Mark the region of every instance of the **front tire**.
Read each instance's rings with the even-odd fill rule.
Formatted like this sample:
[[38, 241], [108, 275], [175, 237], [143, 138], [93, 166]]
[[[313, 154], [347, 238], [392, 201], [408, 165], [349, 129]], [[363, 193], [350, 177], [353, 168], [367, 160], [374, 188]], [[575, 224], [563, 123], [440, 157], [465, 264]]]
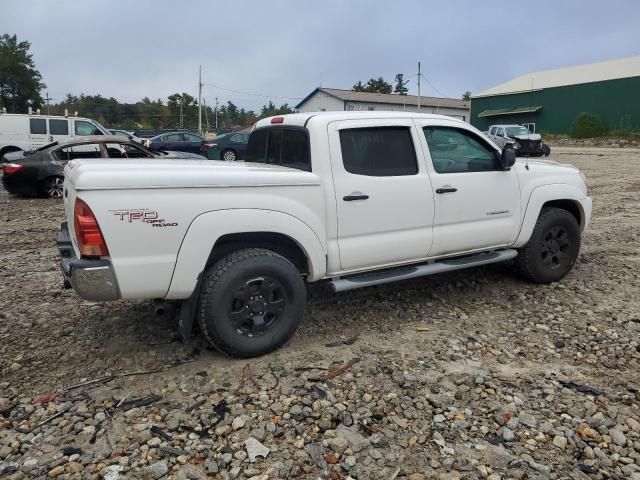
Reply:
[[515, 261], [517, 269], [525, 278], [536, 283], [550, 283], [559, 281], [569, 273], [575, 264], [579, 253], [581, 240], [580, 235], [580, 228], [577, 220], [571, 213], [563, 209], [548, 207], [542, 209], [531, 237], [526, 245], [520, 249]]
[[542, 146], [542, 154], [544, 157], [548, 157], [550, 155], [551, 151], [550, 147], [548, 145], [544, 144]]
[[253, 357], [263, 355], [280, 347], [293, 335], [303, 317], [306, 295], [304, 282], [297, 268], [285, 258], [267, 249], [249, 248], [235, 251], [218, 261], [206, 271], [198, 307], [198, 318], [201, 329], [211, 344], [220, 351], [234, 357]]
[[42, 184], [41, 191], [43, 195], [49, 198], [62, 198], [63, 194], [63, 190], [64, 178], [59, 176], [53, 176], [45, 179]]

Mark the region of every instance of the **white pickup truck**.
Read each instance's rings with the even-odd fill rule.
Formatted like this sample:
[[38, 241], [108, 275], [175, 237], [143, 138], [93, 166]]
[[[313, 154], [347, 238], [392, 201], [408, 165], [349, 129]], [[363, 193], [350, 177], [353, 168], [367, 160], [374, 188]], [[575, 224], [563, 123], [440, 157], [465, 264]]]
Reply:
[[575, 167], [548, 161], [517, 161], [511, 148], [501, 151], [475, 128], [459, 120], [443, 116], [397, 112], [328, 112], [285, 115], [258, 121], [249, 138], [247, 162], [180, 160], [75, 160], [65, 168], [64, 199], [67, 219], [57, 239], [65, 283], [89, 300], [162, 299], [182, 301], [179, 322], [181, 334], [187, 338], [195, 319], [212, 345], [229, 355], [249, 357], [272, 351], [287, 341], [299, 325], [305, 308], [305, 282], [328, 281], [336, 292], [512, 259], [524, 276], [537, 283], [560, 281], [572, 268], [579, 252], [582, 232], [590, 219], [592, 206], [582, 175]]

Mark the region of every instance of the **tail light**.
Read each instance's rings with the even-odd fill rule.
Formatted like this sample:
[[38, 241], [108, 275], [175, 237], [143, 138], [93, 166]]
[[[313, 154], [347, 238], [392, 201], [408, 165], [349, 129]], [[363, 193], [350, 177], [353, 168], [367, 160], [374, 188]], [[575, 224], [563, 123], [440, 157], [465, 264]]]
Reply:
[[207, 150], [216, 147], [218, 144], [216, 142], [208, 141], [203, 141], [201, 145], [201, 147], [203, 150]]
[[8, 163], [3, 165], [3, 172], [5, 175], [9, 175], [17, 172], [22, 169], [25, 165], [12, 163]]
[[78, 198], [76, 198], [74, 206], [74, 226], [75, 234], [81, 256], [93, 257], [98, 256], [108, 256], [109, 254], [105, 241], [93, 212], [85, 202]]
[[271, 120], [271, 124], [280, 124], [284, 123], [284, 117], [273, 117]]

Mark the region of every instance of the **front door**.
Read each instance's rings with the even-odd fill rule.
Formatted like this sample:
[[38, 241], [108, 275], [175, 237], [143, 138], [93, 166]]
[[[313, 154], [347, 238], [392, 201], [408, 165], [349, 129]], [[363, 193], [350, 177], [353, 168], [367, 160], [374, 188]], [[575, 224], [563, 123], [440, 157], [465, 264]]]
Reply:
[[416, 148], [419, 144], [418, 132], [412, 122], [396, 120], [371, 120], [333, 122], [329, 127], [331, 160], [337, 206], [337, 230], [341, 270], [349, 271], [413, 261], [427, 257], [432, 241], [432, 225], [434, 212], [432, 191], [424, 160]]
[[426, 121], [422, 121], [423, 141], [430, 157], [427, 162], [433, 184], [435, 203], [434, 240], [430, 256], [436, 256], [509, 245], [515, 241], [520, 228], [521, 213], [519, 180], [514, 168], [504, 171], [497, 165], [493, 147], [472, 130], [456, 126], [432, 126]]

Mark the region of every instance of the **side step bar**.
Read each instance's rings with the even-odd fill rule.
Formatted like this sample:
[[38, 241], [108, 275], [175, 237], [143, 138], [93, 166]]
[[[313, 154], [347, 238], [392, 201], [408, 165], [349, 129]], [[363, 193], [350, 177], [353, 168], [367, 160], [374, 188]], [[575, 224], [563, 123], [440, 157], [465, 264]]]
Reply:
[[519, 252], [513, 249], [479, 253], [466, 256], [450, 258], [425, 264], [394, 268], [386, 270], [348, 276], [331, 280], [330, 283], [335, 293], [369, 286], [389, 283], [404, 280], [451, 271], [505, 261], [515, 258]]

